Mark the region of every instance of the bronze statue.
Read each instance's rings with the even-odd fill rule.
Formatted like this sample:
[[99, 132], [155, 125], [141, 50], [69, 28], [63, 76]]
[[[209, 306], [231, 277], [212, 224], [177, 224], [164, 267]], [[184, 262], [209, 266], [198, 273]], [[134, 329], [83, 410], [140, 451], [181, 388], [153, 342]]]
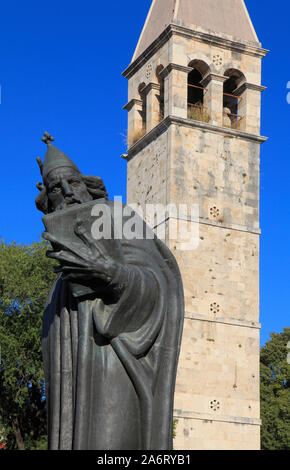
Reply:
[[[114, 203], [109, 201], [105, 187], [101, 178], [83, 175], [69, 158], [52, 144], [53, 138], [46, 132], [43, 140], [48, 145], [44, 164], [38, 159], [43, 181], [37, 185], [40, 192], [36, 200], [37, 207], [46, 214], [43, 218], [46, 229], [43, 237], [51, 242], [53, 250], [46, 254], [60, 263], [55, 269], [60, 274], [49, 295], [43, 319], [43, 335], [42, 344], [46, 387], [48, 422], [48, 446], [50, 450], [170, 450], [172, 446], [174, 388], [183, 323], [184, 311], [182, 281], [176, 261], [169, 249], [155, 236], [150, 239], [126, 239], [123, 233], [116, 238], [113, 233], [116, 217]], [[103, 207], [112, 224], [112, 236], [103, 240], [93, 238], [92, 225], [95, 219], [91, 214], [94, 206]], [[129, 216], [122, 214], [121, 227], [128, 221]], [[148, 228], [142, 220], [144, 233]]]

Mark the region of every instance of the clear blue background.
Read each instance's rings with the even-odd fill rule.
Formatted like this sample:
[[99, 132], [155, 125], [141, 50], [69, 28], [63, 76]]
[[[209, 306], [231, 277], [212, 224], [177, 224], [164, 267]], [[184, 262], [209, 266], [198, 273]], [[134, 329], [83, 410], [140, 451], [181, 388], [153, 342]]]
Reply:
[[[42, 133], [47, 130], [55, 136], [57, 145], [71, 157], [85, 174], [95, 174], [103, 177], [110, 195], [121, 195], [126, 199], [126, 162], [119, 157], [125, 152], [126, 112], [121, 109], [127, 101], [127, 81], [120, 75], [130, 62], [150, 4], [150, 0], [129, 0], [106, 2], [91, 0], [51, 0], [45, 3], [32, 0], [25, 2], [17, 0], [1, 3], [0, 26], [0, 80], [2, 91], [0, 110], [0, 150], [1, 160], [0, 191], [1, 209], [0, 238], [23, 243], [39, 240], [42, 231], [41, 214], [34, 208], [34, 200], [38, 192], [35, 187], [40, 178], [35, 156], [44, 156], [45, 147], [41, 142]], [[290, 77], [289, 44], [289, 28], [290, 6], [287, 0], [269, 1], [246, 0], [247, 5], [263, 47], [271, 50], [263, 64], [263, 84], [269, 88], [263, 95], [262, 118], [262, 134], [271, 137], [261, 148], [261, 299], [262, 345], [268, 338], [271, 331], [279, 332], [289, 324], [289, 266], [290, 260], [289, 237], [289, 194], [290, 148], [289, 125], [290, 105], [286, 102], [287, 91], [286, 87]]]

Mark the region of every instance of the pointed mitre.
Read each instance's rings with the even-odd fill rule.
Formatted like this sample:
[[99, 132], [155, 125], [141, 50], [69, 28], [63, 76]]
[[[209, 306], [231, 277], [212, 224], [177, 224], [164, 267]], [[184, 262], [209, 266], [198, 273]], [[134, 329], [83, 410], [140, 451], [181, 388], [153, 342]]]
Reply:
[[80, 171], [70, 158], [63, 152], [57, 148], [52, 144], [53, 138], [47, 133], [45, 133], [42, 141], [47, 144], [47, 150], [44, 162], [42, 163], [39, 158], [37, 160], [41, 170], [43, 181], [45, 181], [50, 172], [58, 168], [71, 168], [80, 174]]

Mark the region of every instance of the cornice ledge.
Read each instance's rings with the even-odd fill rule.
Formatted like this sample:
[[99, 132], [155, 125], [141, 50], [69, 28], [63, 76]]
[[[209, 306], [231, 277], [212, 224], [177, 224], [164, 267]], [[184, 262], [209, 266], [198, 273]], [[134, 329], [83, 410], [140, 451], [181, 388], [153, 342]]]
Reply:
[[194, 69], [191, 67], [184, 66], [174, 63], [170, 63], [160, 72], [160, 76], [163, 78], [164, 78], [173, 70], [175, 70], [183, 72], [187, 74], [188, 74]]
[[128, 66], [122, 74], [127, 79], [131, 78], [139, 69], [155, 52], [161, 48], [172, 35], [171, 25], [169, 25], [153, 43], [147, 47], [147, 49], [136, 59]]
[[147, 83], [149, 84], [147, 85], [142, 89], [142, 93], [147, 94], [152, 90], [160, 91], [161, 86], [159, 86], [161, 85], [153, 82], [149, 82], [151, 83]]
[[152, 141], [164, 132], [170, 126], [170, 122], [168, 122], [168, 118], [165, 118], [156, 126], [130, 147], [127, 151], [127, 156], [126, 160], [129, 161], [135, 156], [135, 154], [145, 147]]
[[212, 81], [218, 81], [224, 83], [229, 77], [222, 75], [210, 72], [204, 77], [200, 83], [203, 85], [201, 86], [208, 86], [206, 85]]
[[238, 95], [242, 94], [245, 90], [249, 89], [250, 90], [261, 92], [261, 93], [267, 89], [267, 87], [258, 85], [251, 83], [245, 82], [239, 87], [235, 90], [233, 94]]
[[231, 318], [221, 317], [217, 317], [213, 318], [213, 317], [207, 314], [200, 314], [186, 310], [185, 313], [185, 318], [189, 320], [196, 320], [206, 322], [225, 324], [225, 325], [242, 327], [254, 329], [261, 329], [261, 323], [257, 322], [253, 322], [246, 320]]
[[122, 75], [128, 79], [134, 75], [137, 71], [158, 49], [162, 47], [169, 38], [174, 34], [183, 36], [189, 38], [194, 38], [202, 42], [205, 42], [235, 51], [263, 58], [263, 57], [270, 51], [259, 46], [238, 42], [233, 40], [227, 39], [207, 33], [190, 29], [184, 26], [178, 25], [171, 22], [156, 40], [152, 44], [148, 46], [146, 50], [126, 68]]
[[143, 103], [142, 100], [136, 99], [132, 99], [125, 105], [124, 105], [122, 109], [129, 111], [134, 105], [138, 104], [138, 105], [142, 106]]
[[187, 411], [178, 409], [174, 409], [174, 418], [179, 418], [194, 419], [206, 421], [222, 422], [239, 424], [246, 425], [250, 425], [261, 426], [262, 422], [259, 418], [240, 417], [228, 415], [215, 415], [207, 413], [201, 413], [193, 411]]
[[138, 152], [166, 130], [170, 125], [174, 124], [192, 128], [198, 128], [202, 130], [225, 135], [225, 136], [234, 137], [256, 142], [261, 144], [267, 141], [269, 138], [236, 130], [224, 127], [215, 126], [211, 124], [206, 123], [173, 116], [168, 116], [163, 120], [149, 132], [146, 134], [128, 149], [127, 154], [128, 154], [127, 161], [131, 160], [135, 155]]
[[186, 37], [191, 37], [199, 40], [205, 42], [222, 47], [223, 46], [231, 50], [245, 53], [245, 54], [263, 57], [268, 54], [269, 50], [265, 49], [258, 45], [256, 46], [253, 44], [241, 42], [225, 38], [208, 33], [191, 29], [187, 27], [172, 23], [170, 24], [172, 33]]
[[[226, 223], [215, 222], [205, 218], [201, 217], [197, 218], [186, 215], [177, 217], [173, 215], [169, 215], [152, 228], [155, 230], [160, 226], [172, 219], [181, 220], [185, 220], [192, 223], [195, 223], [209, 226], [219, 228], [226, 230], [230, 230], [235, 231], [244, 232], [256, 235], [261, 235], [261, 229], [257, 229], [255, 230], [244, 225], [230, 223], [224, 224]], [[122, 154], [121, 158], [127, 159], [127, 153], [126, 158]]]
[[171, 120], [170, 124], [177, 124], [182, 125], [188, 127], [195, 127], [216, 133], [222, 134], [234, 137], [242, 138], [247, 140], [254, 141], [259, 143], [263, 143], [269, 139], [263, 136], [252, 134], [246, 132], [233, 129], [225, 127], [221, 127], [213, 125], [208, 123], [172, 116], [167, 117]]

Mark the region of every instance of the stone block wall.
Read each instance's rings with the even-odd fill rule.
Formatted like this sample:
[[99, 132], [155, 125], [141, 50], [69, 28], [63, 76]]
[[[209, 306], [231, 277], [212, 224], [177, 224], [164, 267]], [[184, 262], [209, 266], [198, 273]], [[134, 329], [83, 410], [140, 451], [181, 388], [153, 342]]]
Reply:
[[[182, 216], [169, 214], [156, 224], [156, 219], [152, 224], [156, 231], [164, 226], [165, 240], [177, 259], [183, 279], [185, 298], [185, 323], [176, 384], [174, 417], [178, 419], [177, 434], [174, 444], [176, 449], [260, 449], [259, 370], [259, 193], [260, 145], [263, 140], [260, 136], [261, 72], [262, 53], [256, 48], [214, 38], [187, 31], [169, 34], [166, 42], [132, 66], [129, 72], [129, 100], [139, 100], [138, 88], [142, 82], [150, 90], [158, 91], [159, 81], [154, 71], [163, 66], [161, 76], [164, 81], [164, 118], [159, 124], [156, 119], [157, 108], [149, 95], [148, 102], [155, 117], [147, 121], [146, 135], [128, 149], [127, 203], [139, 204], [146, 219], [146, 204], [187, 205], [188, 213]], [[206, 105], [210, 115], [209, 123], [192, 121], [187, 118], [187, 77], [190, 70], [189, 64], [196, 59], [209, 68], [204, 80]], [[239, 112], [239, 125], [232, 129], [225, 128], [223, 116], [223, 84], [233, 68], [243, 73], [245, 79], [236, 94], [240, 97]], [[197, 238], [193, 249], [184, 251], [181, 236], [170, 237], [171, 223], [184, 224]], [[199, 207], [198, 219], [191, 220], [190, 209], [193, 204]], [[133, 111], [129, 112], [129, 122], [135, 121]]]

